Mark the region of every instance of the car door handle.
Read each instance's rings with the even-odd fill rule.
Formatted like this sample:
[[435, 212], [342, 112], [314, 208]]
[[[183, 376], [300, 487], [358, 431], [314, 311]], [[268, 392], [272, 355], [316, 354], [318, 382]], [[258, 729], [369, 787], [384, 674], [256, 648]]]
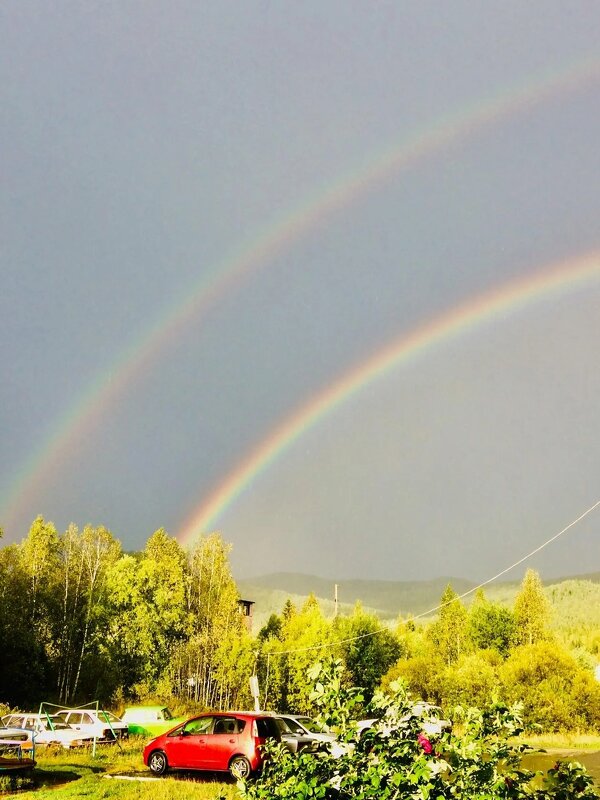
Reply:
[[235, 738], [230, 738], [229, 741], [229, 743], [235, 743]]

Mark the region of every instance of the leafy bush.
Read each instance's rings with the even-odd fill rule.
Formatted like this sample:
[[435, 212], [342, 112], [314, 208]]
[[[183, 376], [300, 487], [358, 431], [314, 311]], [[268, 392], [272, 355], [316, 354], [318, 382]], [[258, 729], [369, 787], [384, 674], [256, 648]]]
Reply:
[[344, 687], [340, 661], [315, 666], [310, 676], [317, 681], [312, 698], [321, 711], [320, 721], [327, 723], [338, 738], [337, 757], [325, 745], [318, 753], [304, 752], [295, 757], [278, 744], [270, 746], [262, 775], [255, 781], [239, 782], [240, 794], [247, 800], [322, 798], [326, 800], [376, 799], [381, 800], [565, 800], [588, 800], [600, 797], [594, 790], [591, 779], [580, 765], [559, 763], [545, 776], [520, 768], [521, 757], [527, 746], [513, 746], [509, 739], [521, 731], [519, 708], [495, 705], [483, 711], [471, 709], [463, 714], [461, 736], [450, 731], [426, 735], [423, 730], [431, 730], [432, 709], [412, 698], [401, 681], [390, 684], [389, 693], [376, 692], [366, 711], [378, 720], [361, 735], [351, 716], [363, 699], [359, 689]]
[[401, 659], [382, 677], [381, 688], [385, 691], [396, 681], [400, 679], [406, 682], [414, 693], [425, 700], [439, 705], [443, 696], [442, 676], [445, 670], [445, 665], [433, 649], [427, 654], [419, 654], [407, 659]]
[[572, 656], [555, 643], [540, 642], [516, 648], [500, 669], [503, 696], [510, 702], [522, 701], [524, 706], [524, 717], [526, 724], [536, 726], [546, 731], [599, 729], [600, 725], [600, 686], [589, 672], [583, 669]]
[[474, 705], [480, 707], [489, 704], [497, 693], [498, 683], [497, 669], [499, 656], [495, 650], [475, 652], [461, 657], [457, 663], [447, 668], [442, 675], [444, 708], [452, 708], [457, 705], [466, 706]]

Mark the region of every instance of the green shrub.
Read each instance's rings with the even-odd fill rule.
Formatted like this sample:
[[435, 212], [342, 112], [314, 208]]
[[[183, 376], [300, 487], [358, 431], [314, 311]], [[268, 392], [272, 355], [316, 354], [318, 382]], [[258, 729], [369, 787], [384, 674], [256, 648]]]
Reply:
[[508, 702], [522, 702], [524, 706], [524, 717], [526, 724], [538, 727], [545, 731], [589, 730], [600, 728], [600, 686], [589, 672], [582, 668], [572, 656], [555, 643], [541, 642], [516, 648], [500, 669], [503, 695]]
[[344, 689], [340, 662], [315, 667], [311, 677], [317, 680], [312, 699], [321, 710], [320, 720], [328, 723], [337, 736], [340, 753], [337, 757], [326, 747], [317, 753], [303, 752], [295, 758], [279, 744], [271, 745], [262, 775], [255, 781], [239, 782], [240, 793], [245, 800], [271, 800], [277, 798], [300, 800], [319, 798], [326, 800], [411, 800], [599, 800], [590, 778], [579, 764], [558, 764], [544, 776], [521, 768], [520, 763], [526, 746], [515, 747], [509, 740], [521, 731], [520, 709], [494, 705], [483, 711], [471, 708], [463, 715], [461, 736], [450, 731], [426, 736], [424, 732], [431, 710], [411, 697], [402, 682], [391, 682], [388, 694], [376, 692], [366, 712], [378, 719], [361, 737], [352, 716], [362, 698], [358, 689]]
[[437, 657], [432, 649], [429, 653], [417, 655], [407, 659], [401, 659], [382, 677], [381, 688], [385, 691], [395, 680], [402, 679], [407, 683], [413, 693], [427, 701], [439, 705], [443, 696], [443, 687], [442, 676], [445, 671], [445, 665], [441, 659]]
[[480, 707], [490, 704], [498, 689], [498, 663], [500, 658], [497, 652], [493, 651], [480, 651], [464, 656], [453, 666], [446, 668], [442, 677], [443, 689], [443, 707], [450, 709], [457, 705], [464, 706], [474, 705]]

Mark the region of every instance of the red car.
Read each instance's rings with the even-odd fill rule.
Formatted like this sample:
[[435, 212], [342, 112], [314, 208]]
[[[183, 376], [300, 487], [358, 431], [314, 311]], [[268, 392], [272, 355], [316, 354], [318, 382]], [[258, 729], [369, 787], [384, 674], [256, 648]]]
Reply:
[[189, 719], [184, 723], [153, 739], [145, 747], [143, 753], [144, 762], [155, 775], [162, 775], [169, 769], [185, 769], [219, 771], [229, 771], [234, 778], [245, 778], [260, 768], [262, 762], [261, 747], [269, 737], [281, 740], [281, 726], [275, 718], [258, 712], [210, 712]]

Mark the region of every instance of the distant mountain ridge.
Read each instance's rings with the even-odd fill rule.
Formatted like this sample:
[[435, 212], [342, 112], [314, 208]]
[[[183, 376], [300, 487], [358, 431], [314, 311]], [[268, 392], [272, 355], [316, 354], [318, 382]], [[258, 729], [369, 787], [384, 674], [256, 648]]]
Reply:
[[[288, 597], [296, 605], [301, 605], [311, 593], [317, 597], [325, 614], [333, 614], [334, 585], [338, 584], [338, 599], [342, 613], [348, 613], [358, 600], [366, 609], [374, 612], [383, 619], [395, 619], [400, 615], [404, 616], [422, 614], [437, 606], [444, 590], [449, 583], [459, 595], [472, 589], [478, 584], [466, 579], [446, 576], [420, 581], [401, 581], [356, 579], [336, 580], [298, 573], [281, 572], [267, 574], [248, 579], [237, 580], [238, 589], [244, 598], [255, 601], [255, 620], [259, 626], [273, 613], [280, 613]], [[486, 594], [490, 599], [505, 603], [511, 602], [521, 582], [521, 578], [512, 582], [493, 583], [485, 587]], [[600, 572], [599, 573], [544, 580], [546, 588], [568, 581], [585, 581], [600, 584]]]

